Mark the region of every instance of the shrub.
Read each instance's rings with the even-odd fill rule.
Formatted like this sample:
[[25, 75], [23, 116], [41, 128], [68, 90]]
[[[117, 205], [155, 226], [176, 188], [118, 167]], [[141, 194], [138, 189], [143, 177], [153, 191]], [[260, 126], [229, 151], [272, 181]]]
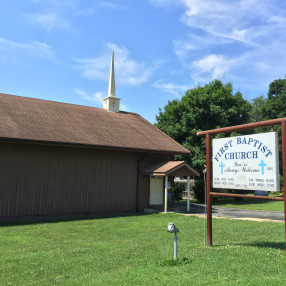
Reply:
[[193, 188], [195, 198], [197, 199], [199, 203], [204, 203], [205, 201], [205, 196], [204, 181], [202, 180], [196, 180], [196, 182]]
[[173, 200], [176, 201], [178, 201], [182, 199], [182, 195], [183, 189], [178, 185], [180, 184], [175, 183], [172, 189]]

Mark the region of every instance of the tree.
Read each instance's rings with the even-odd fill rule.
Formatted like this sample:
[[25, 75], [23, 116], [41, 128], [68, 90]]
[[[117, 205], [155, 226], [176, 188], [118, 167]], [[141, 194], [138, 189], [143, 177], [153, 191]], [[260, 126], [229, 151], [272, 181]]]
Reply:
[[215, 80], [204, 86], [200, 86], [186, 91], [185, 95], [179, 100], [169, 101], [163, 110], [159, 108], [159, 115], [156, 116], [157, 123], [155, 125], [167, 134], [187, 148], [192, 153], [188, 156], [177, 156], [176, 159], [183, 159], [200, 172], [201, 176], [197, 180], [194, 191], [197, 197], [201, 202], [204, 199], [203, 176], [202, 172], [206, 161], [205, 152], [205, 138], [200, 138], [195, 134], [200, 131], [240, 124], [248, 122], [250, 117], [251, 104], [245, 100], [240, 92], [233, 93], [233, 88], [231, 83], [224, 84], [219, 80]]
[[251, 115], [250, 113], [251, 120], [249, 121], [254, 122], [259, 122], [265, 120], [265, 116], [264, 111], [267, 99], [262, 95], [258, 97], [253, 99], [251, 105], [252, 103]]
[[277, 118], [286, 117], [286, 79], [277, 79], [270, 83], [267, 98], [265, 104], [262, 109], [262, 113], [264, 117], [264, 119], [273, 119]]
[[[267, 120], [279, 118], [286, 117], [286, 79], [278, 79], [273, 81], [269, 84], [269, 88], [267, 96], [265, 100], [264, 104], [261, 105], [261, 113], [264, 120]], [[280, 174], [284, 173], [283, 172], [282, 165], [282, 146], [281, 129], [281, 125], [277, 125], [270, 129], [279, 133], [279, 151], [280, 153], [279, 158]], [[262, 128], [257, 131], [269, 131], [269, 128]]]

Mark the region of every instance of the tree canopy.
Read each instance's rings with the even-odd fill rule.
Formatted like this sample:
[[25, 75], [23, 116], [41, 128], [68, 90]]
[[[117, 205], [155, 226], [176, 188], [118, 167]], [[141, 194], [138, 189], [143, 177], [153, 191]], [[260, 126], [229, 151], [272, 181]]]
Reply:
[[265, 120], [266, 119], [273, 119], [277, 118], [286, 117], [286, 79], [277, 79], [270, 83], [267, 97], [262, 108], [262, 114]]
[[[155, 117], [157, 122], [155, 125], [185, 147], [192, 152], [190, 156], [183, 158], [192, 166], [201, 173], [204, 168], [205, 160], [205, 138], [201, 138], [195, 135], [199, 131], [241, 124], [248, 122], [250, 118], [251, 104], [245, 100], [240, 92], [233, 92], [233, 88], [231, 83], [224, 84], [219, 80], [214, 80], [211, 83], [188, 90], [185, 93], [180, 100], [169, 101], [163, 110], [159, 108], [159, 115]], [[200, 183], [196, 186], [201, 187]], [[202, 177], [200, 181], [202, 184]]]
[[[186, 157], [178, 156], [177, 159], [183, 159], [196, 169], [202, 174], [205, 162], [205, 138], [196, 137], [196, 132], [212, 129], [272, 119], [286, 117], [286, 79], [278, 79], [270, 82], [267, 97], [261, 95], [254, 99], [251, 104], [244, 98], [240, 92], [233, 92], [233, 88], [231, 83], [224, 84], [219, 80], [215, 80], [203, 86], [198, 85], [197, 87], [186, 91], [180, 100], [169, 101], [163, 110], [159, 108], [159, 115], [156, 116], [156, 123], [155, 125], [189, 150], [192, 153]], [[197, 182], [195, 192], [199, 199], [203, 199], [202, 175]], [[255, 132], [263, 132], [268, 131], [264, 128], [260, 128]], [[275, 130], [279, 131], [280, 127], [275, 125]]]

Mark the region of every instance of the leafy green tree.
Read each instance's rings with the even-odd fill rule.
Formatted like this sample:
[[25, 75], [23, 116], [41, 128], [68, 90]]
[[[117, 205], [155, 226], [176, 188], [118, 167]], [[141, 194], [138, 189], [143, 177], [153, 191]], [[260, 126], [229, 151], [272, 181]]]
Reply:
[[266, 101], [267, 99], [262, 95], [258, 97], [253, 99], [251, 105], [252, 103], [252, 108], [250, 114], [251, 119], [249, 120], [252, 122], [259, 122], [265, 120], [265, 116], [264, 109], [265, 111]]
[[[267, 120], [279, 118], [286, 117], [286, 79], [278, 79], [273, 81], [269, 84], [269, 88], [267, 96], [264, 103], [261, 107], [261, 113], [264, 120]], [[272, 130], [278, 132], [279, 136], [279, 149], [280, 155], [279, 154], [280, 165], [279, 163], [280, 169], [280, 174], [282, 174], [282, 149], [281, 126], [279, 125], [273, 126], [275, 127], [262, 128], [256, 131], [264, 131], [264, 132]]]
[[273, 119], [277, 118], [286, 117], [286, 79], [277, 79], [270, 83], [266, 102], [262, 109], [262, 113], [264, 117], [264, 119]]
[[187, 90], [180, 100], [169, 101], [163, 110], [159, 108], [159, 115], [156, 116], [157, 123], [155, 125], [167, 134], [187, 148], [192, 153], [188, 156], [184, 157], [178, 155], [177, 159], [183, 159], [200, 172], [201, 176], [197, 180], [194, 190], [197, 198], [201, 201], [204, 199], [203, 174], [204, 165], [206, 161], [205, 152], [205, 137], [199, 137], [195, 134], [200, 131], [235, 125], [242, 124], [248, 122], [250, 118], [251, 103], [245, 100], [240, 92], [233, 93], [233, 88], [231, 83], [224, 84], [219, 80], [214, 80], [208, 84]]

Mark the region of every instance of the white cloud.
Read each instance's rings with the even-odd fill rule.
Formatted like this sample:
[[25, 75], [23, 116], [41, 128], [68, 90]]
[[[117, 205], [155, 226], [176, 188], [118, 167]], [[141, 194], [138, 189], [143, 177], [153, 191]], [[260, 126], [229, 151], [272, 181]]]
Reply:
[[110, 67], [111, 51], [113, 50], [115, 55], [114, 57], [115, 65], [115, 78], [117, 83], [124, 85], [130, 85], [135, 86], [147, 82], [150, 77], [154, 71], [158, 67], [155, 65], [152, 67], [148, 67], [143, 63], [138, 62], [130, 58], [130, 54], [127, 48], [123, 47], [119, 47], [114, 44], [110, 43], [106, 45], [107, 51], [101, 55], [95, 58], [89, 58], [75, 59], [77, 66], [82, 72], [83, 77], [91, 79], [108, 80], [109, 71]]
[[186, 58], [190, 58], [189, 57], [194, 55], [196, 51], [202, 51], [205, 49], [209, 49], [216, 46], [222, 45], [226, 45], [231, 43], [231, 40], [224, 38], [219, 38], [216, 36], [208, 34], [198, 35], [194, 34], [190, 34], [183, 39], [178, 40], [178, 39], [173, 40], [173, 45], [174, 51], [177, 56], [183, 63], [186, 62]]
[[104, 99], [102, 92], [97, 92], [91, 95], [90, 95], [84, 91], [80, 89], [76, 88], [73, 88], [74, 92], [81, 96], [81, 98], [82, 98], [88, 101], [94, 102], [99, 105], [102, 105], [103, 103], [103, 97]]
[[23, 54], [32, 56], [33, 57], [47, 59], [54, 60], [52, 61], [57, 62], [57, 60], [54, 52], [51, 46], [45, 43], [43, 43], [35, 41], [28, 43], [21, 43], [12, 41], [2, 38], [0, 38], [0, 49], [2, 53], [13, 54], [16, 56], [19, 56], [19, 53], [23, 53]]
[[285, 52], [286, 48], [286, 39], [285, 35], [286, 25], [285, 2], [276, 0], [203, 0], [180, 0], [176, 1], [162, 0], [150, 0], [151, 3], [158, 7], [165, 8], [173, 7], [179, 4], [183, 10], [180, 20], [188, 29], [182, 37], [173, 40], [173, 48], [183, 68], [188, 70], [192, 78], [196, 83], [201, 82], [206, 82], [215, 78], [223, 76], [229, 80], [248, 85], [252, 90], [256, 87], [259, 91], [262, 85], [266, 82], [270, 82], [274, 79], [280, 77], [285, 74], [286, 56]]
[[164, 91], [172, 94], [176, 96], [177, 96], [181, 93], [186, 91], [189, 87], [184, 85], [180, 85], [172, 83], [167, 83], [163, 80], [157, 80], [153, 85], [153, 87], [157, 88]]
[[128, 112], [129, 110], [127, 106], [122, 104], [120, 104], [120, 109], [121, 111], [125, 111]]
[[75, 9], [77, 9], [79, 2], [78, 0], [29, 0], [33, 5], [34, 10], [39, 9], [38, 12], [31, 13], [27, 13], [25, 16], [26, 20], [37, 27], [41, 28], [45, 30], [49, 33], [56, 29], [64, 30], [65, 31], [74, 32], [75, 30], [70, 21], [70, 17]]
[[26, 19], [31, 23], [34, 25], [39, 26], [43, 28], [49, 33], [51, 33], [53, 29], [72, 30], [71, 26], [67, 20], [65, 20], [56, 13], [54, 12], [50, 12], [48, 13], [44, 13], [32, 14], [26, 15]]
[[235, 63], [233, 59], [229, 59], [222, 55], [211, 54], [204, 57], [192, 63], [192, 67], [197, 71], [196, 75], [200, 75], [206, 73], [211, 75], [211, 78], [217, 78], [222, 76], [232, 68]]
[[[215, 1], [207, 0], [203, 1], [197, 0], [181, 0], [182, 4], [185, 4], [186, 10], [181, 18], [181, 22], [192, 28], [197, 28], [208, 33], [208, 34], [219, 37], [252, 45], [255, 43], [255, 32], [250, 24], [254, 20], [259, 19], [262, 15], [265, 17], [264, 11], [266, 7], [258, 3], [258, 1], [239, 1], [219, 0]], [[256, 31], [263, 31], [263, 26], [257, 25]], [[261, 7], [257, 9], [258, 5]]]
[[[103, 105], [103, 99], [106, 97], [104, 97], [102, 92], [98, 92], [91, 94], [91, 95], [81, 89], [77, 88], [73, 88], [73, 90], [76, 94], [80, 95], [81, 98], [88, 101], [95, 103], [97, 106], [102, 107]], [[120, 110], [123, 111], [129, 111], [127, 106], [122, 104], [120, 104]]]
[[103, 1], [101, 2], [95, 3], [93, 6], [86, 8], [76, 13], [75, 16], [91, 16], [95, 14], [98, 10], [103, 9], [122, 9], [123, 7], [108, 1]]
[[254, 45], [263, 37], [272, 37], [268, 30], [275, 31], [281, 25], [285, 27], [286, 21], [286, 17], [283, 9], [277, 7], [277, 1], [267, 0], [263, 1], [257, 0], [242, 0], [238, 1], [234, 0], [203, 0], [180, 0], [179, 2], [186, 8], [181, 18], [182, 23], [192, 28], [195, 28], [217, 37], [231, 40], [235, 42], [241, 42], [247, 45]]
[[173, 43], [174, 47], [174, 51], [179, 58], [185, 58], [190, 52], [190, 51], [198, 49], [197, 48], [197, 47], [192, 41], [180, 40], [174, 40]]

